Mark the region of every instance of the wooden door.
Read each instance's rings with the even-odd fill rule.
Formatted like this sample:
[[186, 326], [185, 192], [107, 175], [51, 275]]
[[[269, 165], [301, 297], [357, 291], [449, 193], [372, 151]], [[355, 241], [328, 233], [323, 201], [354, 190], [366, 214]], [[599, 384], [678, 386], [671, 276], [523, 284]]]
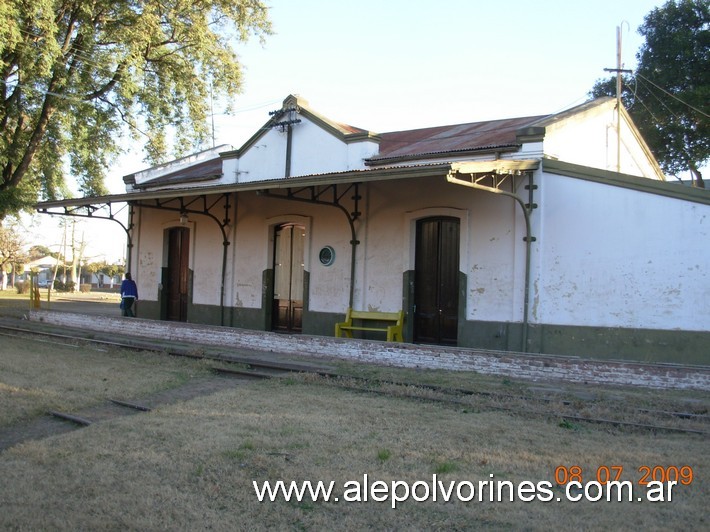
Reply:
[[302, 328], [304, 284], [304, 259], [305, 227], [295, 224], [284, 224], [276, 229], [274, 243], [274, 277], [273, 316], [273, 329], [282, 332], [301, 332]]
[[187, 321], [187, 308], [189, 288], [189, 228], [175, 227], [168, 230], [168, 244], [167, 285], [166, 289], [167, 303], [167, 320], [176, 321]]
[[458, 324], [459, 262], [459, 219], [450, 217], [435, 217], [418, 221], [417, 226], [415, 260], [414, 317], [414, 338], [415, 342], [451, 345], [456, 345]]

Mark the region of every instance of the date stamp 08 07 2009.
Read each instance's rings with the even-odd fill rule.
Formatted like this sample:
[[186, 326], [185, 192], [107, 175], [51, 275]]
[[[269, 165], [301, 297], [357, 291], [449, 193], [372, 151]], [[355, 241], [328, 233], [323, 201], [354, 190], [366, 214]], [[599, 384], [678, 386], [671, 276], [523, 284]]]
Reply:
[[[592, 480], [602, 484], [621, 481], [624, 471], [624, 467], [619, 465], [600, 466], [585, 478], [585, 473], [582, 467], [577, 465], [566, 466], [560, 465], [554, 471], [554, 481], [559, 485], [564, 485], [573, 482], [583, 483]], [[636, 481], [639, 485], [646, 486], [651, 482], [676, 482], [682, 485], [688, 485], [692, 484], [694, 476], [693, 468], [689, 465], [677, 466], [648, 466], [644, 465], [637, 468], [639, 476]]]

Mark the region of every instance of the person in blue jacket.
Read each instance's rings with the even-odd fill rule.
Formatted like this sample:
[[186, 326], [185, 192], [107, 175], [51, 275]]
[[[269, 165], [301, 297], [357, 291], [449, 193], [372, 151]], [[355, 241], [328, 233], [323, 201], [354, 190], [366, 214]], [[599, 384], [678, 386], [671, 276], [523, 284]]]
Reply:
[[134, 303], [138, 298], [137, 286], [130, 273], [126, 273], [121, 285], [121, 296], [122, 300], [121, 304], [122, 310], [122, 315], [128, 317], [136, 317], [132, 309]]

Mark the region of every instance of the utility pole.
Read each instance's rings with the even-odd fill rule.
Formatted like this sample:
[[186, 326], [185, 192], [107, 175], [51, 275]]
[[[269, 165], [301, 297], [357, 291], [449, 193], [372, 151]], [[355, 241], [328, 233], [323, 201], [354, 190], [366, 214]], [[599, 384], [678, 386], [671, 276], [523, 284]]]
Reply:
[[621, 169], [621, 104], [622, 82], [621, 73], [632, 73], [633, 70], [623, 69], [622, 58], [622, 28], [625, 21], [616, 27], [617, 33], [617, 64], [616, 68], [605, 68], [604, 71], [616, 73], [616, 98], [617, 120], [616, 128], [617, 138], [617, 173], [620, 173]]
[[281, 132], [286, 132], [287, 136], [285, 169], [285, 177], [291, 177], [291, 162], [292, 140], [293, 133], [292, 130], [292, 126], [301, 122], [301, 119], [297, 118], [296, 117], [300, 109], [294, 104], [292, 107], [275, 111], [269, 112], [269, 115], [273, 116], [282, 117], [286, 116], [287, 119], [273, 124], [272, 127], [277, 127], [281, 129]]

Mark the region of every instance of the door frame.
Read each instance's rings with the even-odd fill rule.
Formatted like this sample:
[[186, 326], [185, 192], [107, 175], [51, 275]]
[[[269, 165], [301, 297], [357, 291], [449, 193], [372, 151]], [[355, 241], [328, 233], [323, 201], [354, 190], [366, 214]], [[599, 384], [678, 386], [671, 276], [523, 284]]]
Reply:
[[468, 315], [468, 286], [462, 286], [467, 284], [469, 276], [460, 274], [467, 271], [469, 259], [469, 210], [449, 207], [433, 207], [406, 212], [404, 216], [402, 236], [403, 262], [405, 269], [403, 276], [403, 308], [406, 314], [404, 329], [404, 338], [406, 342], [413, 342], [414, 334], [414, 277], [416, 258], [417, 223], [421, 219], [442, 217], [459, 218], [459, 223], [459, 313], [458, 317], [459, 327], [459, 338], [462, 326]]
[[[305, 227], [299, 224], [289, 222], [275, 226], [274, 231], [274, 261], [273, 265], [274, 275], [274, 293], [279, 283], [287, 283], [278, 290], [284, 289], [288, 292], [277, 299], [275, 292], [272, 301], [272, 330], [287, 333], [301, 333], [303, 326], [303, 318], [304, 296], [306, 287], [305, 278], [305, 242], [306, 238]], [[276, 262], [277, 257], [280, 257], [280, 262], [288, 268], [280, 271], [288, 278], [280, 278]], [[284, 247], [276, 242], [277, 235], [281, 235], [281, 239], [287, 238], [285, 234], [289, 235], [288, 242]], [[282, 302], [286, 304], [286, 317], [281, 321]], [[300, 245], [294, 245], [300, 232]], [[300, 311], [300, 319], [296, 319], [296, 314]], [[294, 296], [300, 292], [300, 299]], [[294, 284], [300, 277], [300, 283]], [[301, 305], [294, 305], [297, 301]], [[296, 253], [297, 249], [301, 253]]]
[[264, 231], [265, 253], [263, 261], [264, 267], [262, 297], [263, 329], [268, 331], [273, 330], [273, 318], [274, 272], [275, 235], [277, 228], [285, 224], [293, 224], [305, 227], [304, 254], [303, 260], [304, 266], [303, 321], [302, 325], [303, 329], [307, 320], [309, 295], [311, 256], [312, 228], [312, 218], [307, 216], [292, 214], [284, 214], [265, 219]]
[[417, 225], [416, 264], [414, 274], [414, 308], [413, 317], [415, 342], [449, 345], [458, 345], [458, 326], [460, 319], [460, 218], [435, 216], [436, 217], [418, 219]]
[[160, 320], [167, 320], [168, 298], [167, 288], [164, 284], [168, 273], [169, 251], [169, 235], [171, 229], [188, 229], [188, 258], [187, 265], [188, 285], [186, 317], [186, 322], [189, 321], [190, 310], [193, 295], [192, 290], [192, 273], [194, 269], [195, 245], [195, 222], [180, 223], [179, 218], [162, 224], [162, 246], [161, 275], [159, 291], [160, 307]]

